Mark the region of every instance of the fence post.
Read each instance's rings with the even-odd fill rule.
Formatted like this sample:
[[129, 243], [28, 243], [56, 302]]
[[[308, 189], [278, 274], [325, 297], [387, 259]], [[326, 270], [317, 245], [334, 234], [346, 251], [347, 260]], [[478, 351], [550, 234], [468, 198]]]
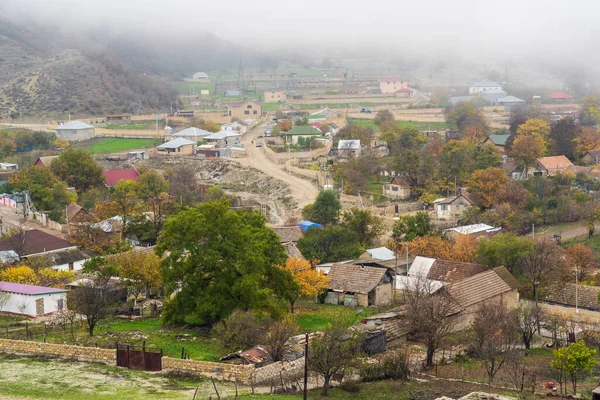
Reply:
[[182, 346], [181, 357], [183, 359], [185, 359], [185, 353], [184, 346]]
[[28, 322], [26, 322], [26, 339], [29, 340], [29, 333]]
[[9, 339], [9, 336], [8, 325], [6, 322], [5, 326], [6, 334], [6, 338]]

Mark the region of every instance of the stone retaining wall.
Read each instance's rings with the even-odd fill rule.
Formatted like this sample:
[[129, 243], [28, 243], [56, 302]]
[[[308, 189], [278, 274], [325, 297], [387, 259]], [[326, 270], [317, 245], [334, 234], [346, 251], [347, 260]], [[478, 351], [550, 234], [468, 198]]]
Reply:
[[85, 361], [102, 362], [110, 364], [116, 364], [116, 349], [106, 349], [59, 344], [5, 339], [0, 339], [0, 351], [11, 353], [25, 354], [44, 355], [54, 356], [63, 358], [76, 359], [80, 361]]
[[210, 362], [162, 357], [162, 365], [163, 369], [169, 369], [190, 372], [194, 372], [206, 377], [212, 377], [221, 380], [234, 381], [237, 379], [238, 382], [245, 384], [249, 384], [253, 370], [255, 369], [253, 365], [238, 365], [222, 363]]
[[253, 383], [258, 385], [271, 384], [280, 384], [282, 378], [285, 382], [298, 380], [303, 377], [304, 369], [304, 357], [299, 358], [299, 359], [289, 362], [282, 361], [273, 363], [260, 368], [255, 369], [253, 376]]

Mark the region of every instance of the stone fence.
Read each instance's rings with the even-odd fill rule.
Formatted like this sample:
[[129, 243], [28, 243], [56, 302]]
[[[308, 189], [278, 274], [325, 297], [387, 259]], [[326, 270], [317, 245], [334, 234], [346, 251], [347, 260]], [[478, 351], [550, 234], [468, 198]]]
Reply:
[[[241, 365], [172, 358], [162, 356], [162, 366], [164, 370], [175, 370], [196, 373], [202, 376], [228, 381], [237, 381], [242, 384], [249, 385], [257, 385], [278, 384], [282, 381], [296, 381], [303, 375], [304, 357], [291, 362], [276, 362], [260, 368], [256, 368], [252, 365]], [[116, 350], [99, 348], [78, 346], [30, 341], [0, 339], [0, 352], [31, 355], [50, 356], [87, 362], [99, 362], [111, 365], [116, 365]]]

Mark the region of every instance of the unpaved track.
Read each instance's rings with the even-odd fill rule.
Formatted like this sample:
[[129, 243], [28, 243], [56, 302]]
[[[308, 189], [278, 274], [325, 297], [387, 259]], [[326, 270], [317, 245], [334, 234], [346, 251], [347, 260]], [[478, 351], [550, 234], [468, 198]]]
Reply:
[[261, 124], [249, 131], [242, 137], [241, 141], [246, 153], [246, 157], [233, 159], [243, 165], [255, 168], [274, 178], [284, 182], [290, 187], [291, 195], [295, 200], [300, 208], [308, 204], [313, 203], [318, 194], [318, 190], [316, 186], [308, 181], [290, 174], [285, 170], [285, 166], [273, 162], [265, 155], [262, 147], [256, 147], [256, 142], [263, 139], [257, 139], [263, 132], [263, 125]]

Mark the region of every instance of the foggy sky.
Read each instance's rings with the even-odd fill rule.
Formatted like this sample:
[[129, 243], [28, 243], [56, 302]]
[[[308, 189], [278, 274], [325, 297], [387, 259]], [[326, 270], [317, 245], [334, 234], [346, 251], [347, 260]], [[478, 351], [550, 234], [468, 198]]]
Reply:
[[191, 35], [207, 31], [246, 48], [260, 50], [285, 47], [291, 51], [312, 48], [321, 52], [351, 50], [368, 46], [384, 52], [411, 51], [421, 55], [450, 50], [467, 57], [490, 56], [524, 56], [543, 53], [566, 56], [596, 50], [600, 35], [597, 26], [600, 3], [589, 0], [556, 1], [552, 0], [503, 0], [494, 2], [483, 0], [412, 0], [408, 1], [374, 0], [365, 1], [317, 0], [284, 1], [279, 0], [58, 0], [0, 0], [0, 12], [17, 21], [25, 21], [30, 18], [69, 32], [91, 28], [100, 29], [110, 35], [119, 35], [131, 31], [156, 33], [169, 32], [175, 35]]

